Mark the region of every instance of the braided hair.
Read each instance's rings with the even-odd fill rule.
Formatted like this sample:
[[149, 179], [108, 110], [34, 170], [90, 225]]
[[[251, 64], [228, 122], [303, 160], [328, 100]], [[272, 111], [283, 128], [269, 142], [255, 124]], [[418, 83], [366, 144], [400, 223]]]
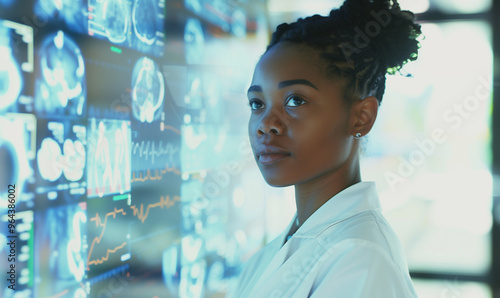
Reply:
[[338, 77], [346, 80], [344, 93], [346, 98], [357, 95], [363, 98], [370, 95], [375, 96], [380, 104], [385, 90], [386, 73], [393, 74], [400, 71], [401, 67], [409, 61], [417, 60], [420, 45], [417, 39], [421, 34], [420, 25], [414, 23], [414, 14], [409, 11], [402, 11], [397, 0], [346, 0], [340, 8], [332, 10], [328, 16], [315, 15], [305, 18], [301, 18], [292, 24], [284, 23], [278, 26], [271, 39], [266, 52], [282, 41], [307, 45], [319, 51], [326, 64], [326, 72], [328, 77]]

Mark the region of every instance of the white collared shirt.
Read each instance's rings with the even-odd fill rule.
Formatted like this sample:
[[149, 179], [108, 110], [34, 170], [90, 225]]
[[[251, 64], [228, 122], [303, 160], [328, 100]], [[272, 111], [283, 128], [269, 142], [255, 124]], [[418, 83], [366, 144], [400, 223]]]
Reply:
[[417, 297], [410, 278], [403, 251], [398, 238], [382, 214], [376, 187], [374, 182], [360, 182], [345, 189], [330, 199], [310, 216], [290, 239], [283, 245], [286, 236], [295, 218], [286, 230], [252, 257], [246, 265], [240, 277], [234, 297], [329, 297], [350, 298], [365, 297], [396, 298]]

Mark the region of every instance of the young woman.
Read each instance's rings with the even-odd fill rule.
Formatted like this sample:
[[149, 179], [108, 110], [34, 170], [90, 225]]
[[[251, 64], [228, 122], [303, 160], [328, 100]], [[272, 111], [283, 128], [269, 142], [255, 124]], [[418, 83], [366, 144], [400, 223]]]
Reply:
[[408, 60], [416, 60], [419, 44], [416, 38], [421, 34], [420, 26], [414, 23], [414, 15], [408, 11], [401, 11], [396, 0], [347, 0], [339, 9], [333, 9], [327, 18], [317, 15], [278, 26], [265, 53], [257, 64], [248, 94], [251, 116], [249, 122], [249, 136], [256, 161], [267, 183], [277, 187], [295, 185], [297, 214], [285, 232], [252, 257], [242, 273], [234, 297], [339, 297], [343, 298], [364, 297], [416, 297], [399, 240], [381, 213], [375, 183], [361, 182], [358, 152], [361, 138], [370, 132], [384, 93], [386, 74], [398, 71]]

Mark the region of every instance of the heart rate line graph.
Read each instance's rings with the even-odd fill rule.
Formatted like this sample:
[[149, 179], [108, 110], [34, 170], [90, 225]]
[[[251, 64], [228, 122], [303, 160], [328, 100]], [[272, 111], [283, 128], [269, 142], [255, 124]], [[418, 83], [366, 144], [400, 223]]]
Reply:
[[[87, 258], [87, 265], [86, 270], [89, 271], [91, 265], [97, 266], [109, 261], [112, 255], [124, 248], [130, 241], [128, 232], [123, 232], [123, 235], [118, 235], [123, 237], [125, 240], [118, 245], [107, 248], [99, 248], [99, 251], [105, 252], [101, 256], [97, 257], [95, 251], [103, 239], [107, 228], [111, 221], [120, 219], [125, 220], [123, 217], [127, 216], [129, 213], [126, 208], [120, 208], [114, 207], [113, 211], [106, 213], [103, 218], [97, 211], [95, 214], [90, 220], [90, 222], [95, 223], [95, 228], [100, 229], [100, 233], [94, 237], [89, 248]], [[166, 195], [160, 197], [160, 199], [156, 202], [148, 204], [140, 204], [140, 206], [132, 205], [127, 207], [131, 209], [130, 215], [139, 220], [141, 224], [144, 224], [146, 220], [150, 215], [151, 210], [156, 208], [169, 209], [175, 206], [179, 202], [181, 202], [181, 196], [174, 196]]]
[[153, 140], [144, 141], [140, 141], [132, 142], [132, 158], [135, 159], [144, 161], [153, 165], [160, 159], [165, 159], [168, 163], [173, 163], [177, 154], [181, 151], [179, 145], [174, 143], [161, 141], [157, 142]]
[[143, 173], [139, 171], [133, 172], [131, 181], [132, 183], [137, 182], [155, 181], [162, 180], [165, 175], [166, 174], [171, 172], [177, 175], [181, 175], [181, 174], [180, 170], [175, 167], [170, 167], [166, 166], [165, 169], [159, 170], [153, 170], [154, 172], [154, 176], [150, 173], [153, 172], [149, 169], [145, 171], [147, 172], [143, 175]]
[[175, 196], [171, 199], [168, 195], [164, 197], [162, 196], [159, 202], [153, 204], [149, 204], [146, 209], [146, 212], [144, 212], [144, 206], [142, 203], [138, 209], [135, 205], [130, 206], [130, 207], [133, 211], [133, 215], [137, 217], [143, 223], [148, 218], [150, 209], [159, 207], [163, 209], [165, 206], [167, 209], [174, 206], [176, 202], [180, 202], [180, 198], [179, 196]]

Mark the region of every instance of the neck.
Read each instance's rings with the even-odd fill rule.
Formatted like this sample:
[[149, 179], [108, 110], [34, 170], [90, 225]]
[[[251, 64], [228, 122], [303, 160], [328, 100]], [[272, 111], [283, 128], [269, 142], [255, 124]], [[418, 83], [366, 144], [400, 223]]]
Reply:
[[295, 193], [297, 212], [298, 221], [300, 226], [319, 208], [332, 197], [344, 189], [361, 181], [359, 162], [359, 158], [357, 156], [353, 159], [346, 162], [338, 169], [331, 172], [325, 173], [306, 182], [295, 185]]

